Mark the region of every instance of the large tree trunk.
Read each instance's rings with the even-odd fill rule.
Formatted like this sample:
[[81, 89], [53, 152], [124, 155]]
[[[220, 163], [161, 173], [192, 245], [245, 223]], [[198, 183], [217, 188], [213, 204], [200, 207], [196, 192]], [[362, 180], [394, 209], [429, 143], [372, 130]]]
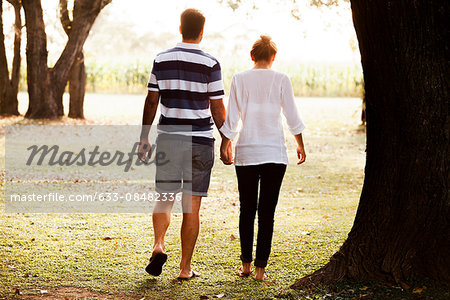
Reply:
[[[83, 110], [85, 93], [86, 77], [84, 58], [82, 50], [77, 56], [77, 58], [71, 69], [69, 80], [69, 112], [68, 116], [72, 118], [84, 118], [84, 114]], [[67, 35], [70, 36], [73, 20], [70, 19], [68, 5], [68, 0], [60, 0], [60, 20], [63, 28]]]
[[84, 56], [82, 52], [81, 52], [73, 66], [70, 74], [69, 83], [69, 93], [70, 97], [69, 108], [69, 112], [68, 116], [71, 118], [77, 118], [84, 119], [84, 112], [83, 110], [85, 93], [86, 79], [85, 65], [84, 60]]
[[[42, 11], [40, 0], [23, 0], [23, 4], [27, 22], [27, 29], [30, 23], [31, 33], [27, 30], [27, 47], [28, 80], [30, 103], [41, 103], [45, 109], [38, 110], [31, 106], [26, 116], [32, 118], [57, 118], [63, 116], [63, 108], [62, 99], [66, 85], [68, 81], [72, 67], [82, 49], [91, 28], [96, 18], [105, 5], [111, 2], [111, 0], [75, 0], [74, 5], [74, 17], [68, 41], [60, 57], [52, 69], [48, 69], [47, 64], [47, 58], [45, 32], [42, 17]], [[40, 69], [41, 78], [34, 76], [37, 69]], [[38, 90], [42, 91], [40, 95], [33, 93]], [[33, 91], [29, 90], [32, 85]]]
[[381, 0], [377, 1], [351, 0], [353, 17], [360, 48], [365, 81], [367, 125], [367, 155], [364, 184], [359, 205], [353, 227], [342, 247], [322, 269], [297, 281], [292, 287], [299, 288], [320, 284], [329, 284], [347, 279], [360, 280], [394, 280], [400, 283], [412, 274], [450, 283], [450, 204], [448, 192], [449, 188], [449, 149], [448, 82], [449, 66], [446, 53], [448, 48], [446, 33], [448, 5], [445, 1], [429, 0]]
[[18, 100], [17, 98], [20, 78], [21, 50], [21, 33], [22, 25], [20, 12], [21, 8], [21, 3], [17, 0], [7, 0], [13, 5], [15, 13], [15, 21], [14, 53], [11, 78], [9, 78], [9, 74], [4, 41], [2, 17], [2, 0], [0, 4], [0, 85], [0, 114], [5, 115], [19, 115], [18, 108]]
[[29, 99], [29, 106], [25, 117], [32, 118], [56, 118], [59, 116], [58, 105], [50, 95], [50, 76], [47, 64], [47, 37], [45, 31], [45, 26], [43, 18], [42, 9], [40, 1], [30, 0], [22, 0], [23, 8], [24, 6], [27, 34], [27, 45], [26, 49], [27, 59], [27, 79]]

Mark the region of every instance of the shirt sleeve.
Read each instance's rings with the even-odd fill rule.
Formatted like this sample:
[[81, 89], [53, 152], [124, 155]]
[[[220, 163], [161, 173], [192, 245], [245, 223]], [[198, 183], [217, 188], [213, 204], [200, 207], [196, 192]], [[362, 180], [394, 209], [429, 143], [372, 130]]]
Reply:
[[282, 84], [282, 100], [281, 102], [283, 113], [286, 119], [288, 127], [290, 131], [293, 135], [297, 135], [303, 132], [305, 126], [300, 117], [296, 105], [292, 87], [291, 82], [288, 76], [284, 76]]
[[221, 67], [218, 61], [212, 68], [210, 73], [208, 77], [208, 84], [207, 89], [208, 95], [210, 100], [218, 99], [222, 99], [224, 95], [224, 89], [222, 79]]
[[157, 69], [158, 65], [156, 62], [156, 60], [154, 60], [152, 69], [149, 80], [147, 86], [148, 90], [150, 91], [154, 91], [159, 92], [159, 88], [156, 73], [157, 75]]
[[234, 138], [238, 133], [237, 129], [240, 118], [240, 110], [239, 110], [236, 87], [236, 80], [235, 76], [233, 76], [231, 84], [227, 113], [225, 121], [221, 128], [219, 129], [222, 134], [226, 136], [230, 140]]

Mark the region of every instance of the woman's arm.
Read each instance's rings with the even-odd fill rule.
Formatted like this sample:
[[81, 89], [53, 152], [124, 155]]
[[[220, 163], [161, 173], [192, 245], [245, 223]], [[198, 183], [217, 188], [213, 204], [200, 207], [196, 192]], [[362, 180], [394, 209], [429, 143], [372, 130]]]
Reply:
[[297, 144], [297, 155], [299, 160], [297, 165], [304, 163], [306, 159], [306, 154], [303, 141], [302, 134], [305, 127], [298, 113], [293, 92], [291, 82], [287, 76], [283, 78], [282, 89], [282, 104], [283, 114], [285, 115], [288, 126], [290, 131], [294, 136], [296, 140]]
[[232, 146], [231, 140], [238, 134], [237, 128], [240, 117], [239, 107], [237, 101], [236, 81], [235, 76], [233, 76], [230, 89], [230, 93], [228, 105], [227, 114], [224, 122], [220, 129], [221, 137], [222, 135], [221, 152], [220, 157], [223, 162], [228, 165], [233, 163]]

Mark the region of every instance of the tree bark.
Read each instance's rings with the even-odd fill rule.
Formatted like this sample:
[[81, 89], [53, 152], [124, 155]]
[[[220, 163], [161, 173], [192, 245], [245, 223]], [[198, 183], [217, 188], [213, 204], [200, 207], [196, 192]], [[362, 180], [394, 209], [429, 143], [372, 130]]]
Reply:
[[[84, 58], [82, 50], [77, 56], [76, 60], [72, 67], [69, 78], [69, 112], [68, 116], [71, 118], [77, 118], [84, 119], [84, 114], [83, 109], [85, 93], [86, 77]], [[60, 0], [60, 20], [63, 28], [67, 35], [70, 36], [73, 21], [69, 18], [68, 1], [66, 0]]]
[[[45, 31], [42, 19], [42, 10], [40, 1], [30, 0], [23, 0], [23, 4], [25, 12], [27, 24], [27, 29], [30, 23], [30, 30], [27, 30], [27, 43], [28, 81], [30, 101], [34, 106], [29, 108], [26, 117], [33, 118], [57, 118], [63, 116], [64, 111], [62, 99], [66, 85], [68, 81], [72, 67], [81, 52], [90, 30], [96, 18], [105, 5], [111, 2], [111, 0], [75, 0], [74, 5], [74, 20], [73, 20], [68, 41], [61, 55], [52, 70], [47, 68], [47, 56]], [[36, 70], [40, 70], [41, 78], [35, 76]], [[44, 109], [38, 109], [40, 104]], [[36, 91], [42, 92], [38, 95]]]
[[21, 50], [21, 33], [22, 25], [20, 12], [21, 8], [21, 3], [17, 0], [7, 0], [13, 5], [15, 13], [15, 22], [14, 52], [12, 70], [10, 80], [9, 74], [5, 48], [2, 18], [2, 3], [0, 3], [0, 85], [0, 114], [5, 115], [19, 115], [18, 108], [18, 100], [17, 98], [20, 78]]
[[81, 52], [76, 61], [72, 67], [69, 80], [69, 91], [70, 97], [69, 108], [69, 112], [68, 116], [71, 118], [75, 118], [84, 119], [84, 112], [83, 110], [85, 93], [86, 79], [85, 65], [84, 60], [84, 56], [82, 52]]
[[353, 19], [360, 46], [365, 83], [367, 128], [367, 152], [364, 183], [356, 218], [347, 239], [339, 250], [323, 268], [295, 282], [292, 288], [302, 288], [318, 285], [325, 285], [346, 280], [381, 280], [402, 282], [412, 275], [450, 283], [450, 239], [449, 160], [449, 150], [448, 83], [449, 65], [446, 54], [448, 48], [446, 32], [448, 16], [448, 2], [432, 0], [372, 0], [351, 0]]
[[43, 17], [42, 9], [40, 1], [28, 0], [23, 0], [22, 3], [24, 8], [27, 32], [27, 44], [26, 48], [27, 64], [27, 79], [29, 99], [29, 106], [25, 117], [30, 118], [56, 118], [60, 116], [60, 112], [58, 110], [58, 106], [54, 98], [51, 94], [50, 83], [50, 75], [47, 64], [47, 39]]

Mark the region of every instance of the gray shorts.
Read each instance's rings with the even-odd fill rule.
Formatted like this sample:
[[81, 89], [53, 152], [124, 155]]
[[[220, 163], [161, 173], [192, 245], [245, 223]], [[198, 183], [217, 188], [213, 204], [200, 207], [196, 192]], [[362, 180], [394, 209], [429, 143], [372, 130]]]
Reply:
[[156, 154], [161, 153], [166, 156], [166, 163], [156, 166], [156, 192], [161, 193], [176, 193], [181, 192], [190, 194], [194, 196], [199, 196], [206, 197], [208, 193], [212, 168], [214, 163], [214, 146], [200, 144], [189, 141], [169, 139], [161, 139], [157, 141]]

